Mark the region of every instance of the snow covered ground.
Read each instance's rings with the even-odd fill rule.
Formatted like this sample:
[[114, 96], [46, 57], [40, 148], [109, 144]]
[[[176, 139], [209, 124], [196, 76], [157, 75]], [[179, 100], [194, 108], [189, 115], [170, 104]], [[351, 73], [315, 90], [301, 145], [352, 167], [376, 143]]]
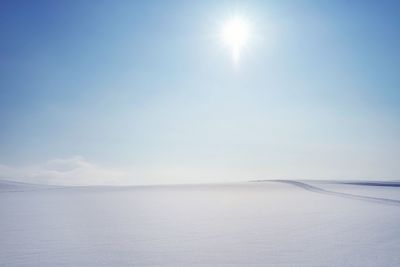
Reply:
[[25, 184], [0, 182], [0, 266], [364, 266], [400, 266], [400, 186], [389, 186], [301, 181], [267, 181], [232, 184], [122, 187], [56, 187], [32, 186]]

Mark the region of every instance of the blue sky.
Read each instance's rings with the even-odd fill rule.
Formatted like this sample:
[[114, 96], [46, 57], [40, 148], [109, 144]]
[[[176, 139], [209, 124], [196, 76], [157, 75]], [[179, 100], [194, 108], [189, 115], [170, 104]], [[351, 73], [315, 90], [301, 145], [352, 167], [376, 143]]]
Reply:
[[[53, 179], [67, 179], [89, 175], [104, 177], [115, 172], [123, 173], [119, 179], [130, 184], [165, 183], [217, 182], [269, 178], [356, 179], [400, 179], [400, 133], [400, 52], [400, 4], [396, 1], [310, 1], [3, 1], [0, 5], [0, 54], [0, 177], [6, 179], [40, 180], [40, 174], [46, 172], [47, 181], [53, 182], [48, 168], [59, 173]], [[229, 52], [218, 37], [222, 24], [232, 13], [247, 17], [255, 31], [242, 56], [239, 68], [233, 67]], [[68, 166], [54, 169], [54, 161]], [[38, 175], [30, 175], [33, 169]]]

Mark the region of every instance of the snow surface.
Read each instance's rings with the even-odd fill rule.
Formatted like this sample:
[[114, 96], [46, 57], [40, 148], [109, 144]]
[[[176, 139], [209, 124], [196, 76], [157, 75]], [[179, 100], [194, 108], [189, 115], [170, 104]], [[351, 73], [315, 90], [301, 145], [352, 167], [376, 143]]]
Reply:
[[123, 187], [46, 187], [0, 182], [0, 266], [364, 266], [400, 266], [400, 187], [302, 181], [266, 181], [232, 184]]

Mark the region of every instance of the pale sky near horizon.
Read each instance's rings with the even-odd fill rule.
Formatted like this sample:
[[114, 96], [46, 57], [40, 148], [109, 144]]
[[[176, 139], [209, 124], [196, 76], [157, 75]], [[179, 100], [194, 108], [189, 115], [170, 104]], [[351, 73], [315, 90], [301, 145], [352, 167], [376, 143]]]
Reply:
[[[222, 182], [272, 178], [337, 179], [400, 179], [400, 52], [400, 3], [396, 1], [181, 1], [19, 1], [0, 2], [0, 179], [72, 184], [101, 183], [118, 183], [137, 184]], [[239, 66], [233, 66], [230, 52], [221, 42], [219, 35], [223, 24], [233, 14], [246, 18], [251, 24], [253, 31], [242, 53]]]

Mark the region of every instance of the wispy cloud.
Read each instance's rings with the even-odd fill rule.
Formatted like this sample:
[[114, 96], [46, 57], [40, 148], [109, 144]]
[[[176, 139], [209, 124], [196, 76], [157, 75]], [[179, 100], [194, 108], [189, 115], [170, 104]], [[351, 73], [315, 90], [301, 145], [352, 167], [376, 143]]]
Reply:
[[14, 166], [0, 165], [0, 179], [18, 181], [32, 183], [36, 183], [60, 185], [111, 185], [120, 184], [127, 180], [128, 174], [124, 172], [103, 167], [88, 160], [81, 156], [75, 156], [68, 158], [61, 159], [63, 158], [52, 159], [42, 164], [16, 167]]

